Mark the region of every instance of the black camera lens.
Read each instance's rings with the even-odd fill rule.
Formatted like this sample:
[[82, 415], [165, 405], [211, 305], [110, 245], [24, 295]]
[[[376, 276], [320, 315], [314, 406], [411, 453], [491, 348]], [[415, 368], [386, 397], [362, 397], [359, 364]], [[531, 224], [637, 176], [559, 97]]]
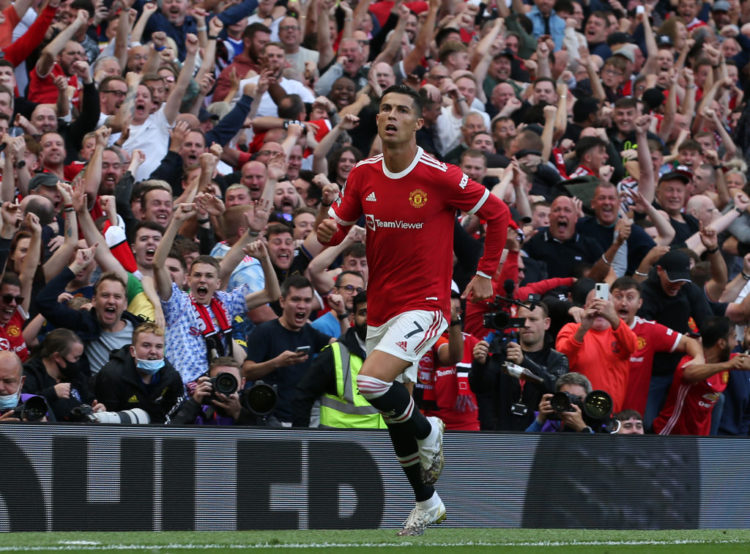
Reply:
[[264, 416], [270, 414], [275, 408], [277, 400], [277, 393], [275, 387], [262, 382], [256, 382], [251, 388], [244, 391], [241, 400], [243, 404], [249, 411], [258, 416]]
[[573, 411], [570, 396], [565, 392], [555, 392], [550, 400], [550, 404], [552, 408], [555, 412], [560, 412]]
[[212, 381], [215, 392], [221, 393], [227, 396], [233, 394], [237, 391], [239, 385], [238, 381], [234, 375], [230, 373], [225, 372], [223, 373], [219, 373]]
[[44, 418], [47, 412], [47, 405], [44, 399], [39, 396], [31, 396], [21, 407], [20, 414], [20, 419], [26, 421], [38, 421]]
[[610, 395], [604, 391], [600, 390], [595, 390], [588, 394], [584, 401], [584, 412], [591, 418], [598, 420], [606, 419], [610, 415], [613, 406], [613, 402]]

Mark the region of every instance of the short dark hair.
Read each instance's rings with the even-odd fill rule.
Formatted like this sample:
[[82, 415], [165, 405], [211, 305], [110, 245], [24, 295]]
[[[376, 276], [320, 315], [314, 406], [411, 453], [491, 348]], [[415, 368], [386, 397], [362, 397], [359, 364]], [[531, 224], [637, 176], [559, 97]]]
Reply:
[[150, 230], [156, 231], [162, 234], [162, 237], [165, 232], [165, 228], [159, 224], [155, 222], [149, 221], [140, 221], [133, 227], [132, 238], [133, 242], [138, 232], [138, 231], [144, 228]]
[[15, 286], [21, 287], [21, 282], [19, 276], [15, 273], [8, 271], [3, 274], [1, 281], [0, 282], [0, 287], [5, 284]]
[[353, 309], [356, 313], [357, 308], [359, 305], [367, 303], [367, 294], [366, 290], [364, 290], [356, 294], [352, 301], [353, 303]]
[[173, 247], [169, 252], [166, 259], [172, 258], [178, 260], [179, 263], [183, 270], [183, 271], [187, 272], [187, 265], [185, 260], [179, 250]]
[[364, 243], [360, 242], [355, 242], [344, 250], [341, 255], [342, 259], [350, 256], [356, 258], [361, 258], [366, 257], [366, 248]]
[[412, 98], [415, 110], [418, 117], [422, 116], [423, 103], [422, 98], [419, 93], [410, 87], [403, 85], [392, 85], [386, 89], [381, 97], [381, 104], [383, 98], [390, 93], [404, 94]]
[[682, 152], [687, 150], [701, 152], [703, 147], [696, 141], [692, 139], [688, 139], [683, 141], [678, 148], [678, 152]]
[[599, 137], [595, 136], [588, 136], [580, 139], [577, 144], [575, 150], [576, 156], [579, 160], [590, 150], [597, 147], [602, 147], [606, 149], [607, 144], [604, 140]]
[[73, 0], [70, 5], [71, 9], [73, 9], [77, 12], [79, 10], [85, 10], [89, 13], [89, 18], [93, 18], [95, 15], [95, 8], [94, 3], [90, 0]]
[[348, 270], [344, 270], [346, 271], [343, 271], [336, 277], [335, 282], [335, 286], [337, 286], [338, 287], [343, 277], [347, 275], [352, 275], [358, 277], [364, 281], [364, 276], [358, 271]]
[[265, 233], [266, 239], [270, 239], [272, 236], [282, 234], [288, 233], [293, 235], [293, 230], [291, 226], [283, 223], [276, 222], [268, 225]]
[[210, 364], [208, 372], [209, 374], [214, 368], [219, 367], [232, 367], [236, 369], [241, 372], [241, 367], [239, 363], [232, 357], [224, 356], [213, 359]]
[[281, 292], [280, 296], [285, 297], [288, 295], [291, 288], [299, 289], [308, 288], [313, 288], [309, 280], [303, 276], [298, 274], [294, 274], [286, 278], [282, 283], [280, 288]]
[[710, 348], [717, 344], [718, 340], [723, 339], [727, 340], [732, 329], [731, 323], [729, 319], [723, 316], [712, 316], [700, 328], [702, 342], [703, 348]]
[[636, 290], [640, 296], [641, 292], [641, 288], [640, 283], [633, 278], [629, 276], [624, 276], [615, 280], [612, 284], [610, 289], [611, 291], [618, 290], [624, 291], [629, 290]]
[[296, 120], [299, 116], [300, 113], [305, 111], [305, 105], [300, 95], [296, 94], [290, 94], [283, 97], [279, 102], [277, 107], [278, 117], [285, 119], [291, 119]]
[[253, 38], [256, 33], [260, 32], [264, 32], [270, 35], [272, 30], [262, 23], [256, 22], [249, 25], [244, 29], [243, 33], [242, 38]]
[[631, 409], [627, 409], [616, 413], [611, 417], [616, 420], [621, 421], [625, 421], [631, 419], [643, 420], [642, 415], [638, 411]]
[[532, 86], [534, 86], [539, 83], [542, 82], [550, 82], [554, 90], [556, 88], [556, 84], [555, 80], [549, 77], [537, 77], [539, 78], [535, 79]]
[[636, 98], [632, 97], [623, 97], [615, 101], [614, 105], [614, 109], [622, 109], [637, 108], [637, 104], [638, 102]]

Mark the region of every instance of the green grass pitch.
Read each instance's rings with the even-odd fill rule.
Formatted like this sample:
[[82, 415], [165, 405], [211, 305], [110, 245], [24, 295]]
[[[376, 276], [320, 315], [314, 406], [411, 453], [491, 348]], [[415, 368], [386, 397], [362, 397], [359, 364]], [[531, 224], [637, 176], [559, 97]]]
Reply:
[[383, 553], [406, 552], [412, 554], [497, 552], [564, 554], [575, 553], [673, 553], [677, 554], [720, 553], [750, 553], [750, 530], [636, 531], [521, 529], [462, 529], [437, 527], [428, 529], [422, 537], [400, 538], [395, 536], [395, 530], [213, 532], [188, 531], [184, 532], [58, 533], [0, 533], [0, 554], [8, 552], [59, 553], [90, 553], [103, 552], [156, 554], [206, 552], [220, 554], [297, 552], [301, 554], [324, 552], [348, 553], [373, 552]]

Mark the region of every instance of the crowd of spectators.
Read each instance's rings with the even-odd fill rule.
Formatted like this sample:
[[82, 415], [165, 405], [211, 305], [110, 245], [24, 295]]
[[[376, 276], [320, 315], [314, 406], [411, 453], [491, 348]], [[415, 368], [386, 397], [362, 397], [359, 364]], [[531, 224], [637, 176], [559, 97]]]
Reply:
[[[360, 410], [355, 425], [383, 426], [342, 382], [362, 364], [367, 280], [366, 236], [378, 226], [363, 218], [335, 248], [320, 244], [313, 229], [328, 215], [355, 164], [382, 152], [374, 119], [384, 89], [402, 83], [418, 91], [423, 105], [417, 145], [439, 161], [454, 164], [509, 205], [514, 218], [502, 261], [493, 281], [502, 301], [463, 305], [459, 295], [475, 272], [485, 234], [481, 219], [457, 213], [454, 234], [454, 299], [449, 330], [421, 362], [413, 391], [424, 411], [445, 419], [449, 429], [597, 432], [599, 424], [583, 417], [584, 398], [593, 389], [609, 393], [620, 432], [747, 435], [750, 429], [750, 262], [750, 111], [743, 92], [750, 75], [750, 0], [509, 0], [493, 1], [245, 0], [0, 0], [0, 265], [0, 416], [0, 422], [25, 418], [17, 408], [34, 395], [45, 398], [49, 421], [110, 421], [100, 415], [139, 409], [154, 423], [313, 425], [328, 421], [347, 424], [337, 399]], [[271, 414], [253, 414], [240, 392], [260, 380], [272, 387], [278, 398]], [[568, 412], [555, 411], [549, 400], [560, 390], [575, 399]], [[232, 375], [236, 392], [216, 390], [222, 374]], [[498, 325], [497, 310], [524, 320]], [[415, 191], [410, 202], [430, 202]]]

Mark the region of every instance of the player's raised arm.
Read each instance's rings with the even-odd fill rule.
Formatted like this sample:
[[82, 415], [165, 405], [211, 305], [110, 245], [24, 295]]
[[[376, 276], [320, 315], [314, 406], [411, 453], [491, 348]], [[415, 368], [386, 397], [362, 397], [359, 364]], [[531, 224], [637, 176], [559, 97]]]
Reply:
[[492, 297], [493, 291], [491, 279], [497, 270], [507, 237], [507, 228], [510, 221], [510, 212], [506, 204], [494, 195], [490, 194], [486, 198], [483, 204], [475, 213], [482, 219], [486, 221], [485, 243], [483, 256], [479, 260], [476, 273], [465, 290], [463, 297], [475, 302], [483, 301]]

